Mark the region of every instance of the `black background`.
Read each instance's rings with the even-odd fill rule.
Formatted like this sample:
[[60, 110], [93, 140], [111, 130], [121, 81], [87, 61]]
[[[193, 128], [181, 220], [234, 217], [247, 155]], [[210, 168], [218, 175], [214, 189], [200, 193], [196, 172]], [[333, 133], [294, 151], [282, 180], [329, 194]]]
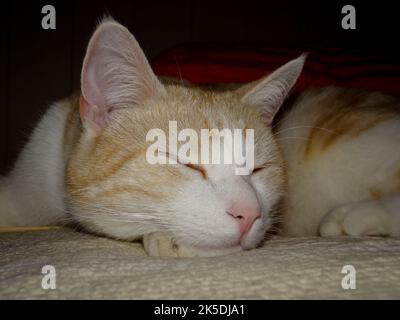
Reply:
[[[4, 314], [13, 314], [17, 316], [36, 317], [43, 319], [53, 319], [61, 314], [66, 318], [86, 317], [100, 319], [113, 319], [123, 317], [129, 319], [142, 319], [169, 320], [184, 319], [188, 320], [195, 319], [269, 319], [295, 318], [306, 319], [319, 319], [323, 318], [336, 319], [380, 318], [384, 315], [397, 314], [399, 306], [399, 301], [303, 301], [299, 300], [291, 301], [234, 300], [147, 300], [135, 300], [133, 301], [1, 301], [0, 305]], [[183, 318], [179, 316], [166, 315], [162, 316], [154, 314], [154, 309], [162, 304], [172, 307], [176, 306], [187, 307], [196, 309], [200, 304], [205, 305], [215, 304], [220, 305], [245, 305], [245, 315], [233, 315], [229, 317], [225, 315], [200, 315], [193, 313]]]

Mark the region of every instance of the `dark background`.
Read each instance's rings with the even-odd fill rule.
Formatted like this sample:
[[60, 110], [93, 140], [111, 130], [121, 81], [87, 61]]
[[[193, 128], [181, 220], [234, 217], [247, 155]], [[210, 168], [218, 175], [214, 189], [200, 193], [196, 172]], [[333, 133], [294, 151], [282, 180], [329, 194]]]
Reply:
[[[311, 48], [317, 46], [337, 47], [364, 53], [378, 52], [399, 58], [399, 12], [393, 3], [385, 1], [323, 1], [253, 0], [239, 1], [136, 1], [132, 0], [94, 1], [48, 1], [10, 1], [1, 4], [0, 73], [0, 173], [5, 173], [11, 166], [34, 126], [44, 111], [53, 101], [64, 97], [79, 87], [80, 68], [88, 40], [100, 18], [105, 14], [110, 14], [132, 31], [150, 59], [175, 46], [184, 43], [232, 43], [244, 45], [253, 45]], [[354, 4], [357, 14], [357, 30], [343, 30], [341, 26], [341, 8], [346, 4]], [[42, 6], [50, 4], [56, 7], [56, 30], [45, 30], [41, 28]]]

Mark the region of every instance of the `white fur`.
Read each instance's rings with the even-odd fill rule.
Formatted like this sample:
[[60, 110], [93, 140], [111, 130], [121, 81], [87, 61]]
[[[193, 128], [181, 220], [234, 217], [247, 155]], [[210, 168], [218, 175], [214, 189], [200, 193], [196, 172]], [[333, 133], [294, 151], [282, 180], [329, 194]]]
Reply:
[[50, 107], [34, 130], [29, 141], [22, 151], [12, 171], [0, 183], [0, 226], [35, 226], [55, 223], [66, 218], [64, 203], [64, 177], [65, 157], [63, 150], [64, 129], [68, 107], [62, 103], [56, 103]]
[[323, 236], [334, 236], [343, 235], [360, 236], [364, 235], [381, 236], [400, 236], [400, 216], [399, 212], [400, 206], [400, 194], [390, 194], [380, 199], [374, 200], [367, 200], [341, 205], [335, 208], [326, 215], [323, 219], [320, 226], [320, 234]]
[[[289, 185], [285, 200], [286, 204], [284, 234], [291, 236], [303, 236], [316, 235], [320, 233], [320, 225], [323, 217], [336, 208], [342, 212], [345, 205], [345, 211], [351, 214], [350, 207], [358, 211], [364, 211], [368, 205], [375, 206], [378, 202], [383, 205], [390, 198], [384, 198], [380, 200], [372, 200], [369, 189], [375, 187], [384, 189], [397, 183], [395, 173], [400, 168], [400, 121], [398, 117], [387, 120], [366, 131], [355, 138], [343, 139], [329, 147], [329, 149], [313, 156], [309, 159], [304, 160], [304, 151], [310, 127], [314, 122], [317, 116], [318, 102], [311, 100], [307, 100], [301, 104], [296, 106], [293, 110], [282, 122], [277, 130], [277, 138], [282, 148], [287, 165], [287, 169]], [[399, 219], [400, 207], [396, 201], [388, 209], [394, 225], [390, 228], [397, 229], [397, 233], [387, 232], [393, 235], [398, 233], [400, 229]], [[322, 230], [321, 235], [327, 235], [332, 232], [326, 231], [326, 225]], [[360, 215], [359, 223], [364, 223], [363, 219]], [[387, 219], [383, 214], [381, 219]], [[394, 198], [400, 197], [395, 193]], [[358, 221], [353, 219], [354, 224]]]

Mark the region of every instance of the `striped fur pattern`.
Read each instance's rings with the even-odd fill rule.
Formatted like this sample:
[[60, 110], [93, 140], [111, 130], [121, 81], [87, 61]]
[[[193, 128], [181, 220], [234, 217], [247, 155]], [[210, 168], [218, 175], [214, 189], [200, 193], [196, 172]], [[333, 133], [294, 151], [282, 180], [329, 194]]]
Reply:
[[283, 229], [286, 235], [302, 236], [311, 235], [400, 235], [400, 229], [400, 103], [398, 99], [384, 94], [357, 89], [347, 89], [331, 87], [306, 90], [297, 97], [281, 121], [277, 122], [275, 135], [283, 152], [289, 182], [285, 202]]

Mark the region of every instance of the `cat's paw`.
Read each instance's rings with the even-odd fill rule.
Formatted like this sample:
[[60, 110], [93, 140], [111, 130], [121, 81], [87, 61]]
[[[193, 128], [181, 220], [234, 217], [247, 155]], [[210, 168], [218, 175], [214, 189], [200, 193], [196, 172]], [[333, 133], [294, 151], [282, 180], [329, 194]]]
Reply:
[[230, 247], [226, 248], [209, 248], [191, 247], [184, 245], [176, 243], [171, 237], [164, 233], [159, 232], [155, 232], [150, 234], [144, 235], [142, 240], [144, 248], [146, 252], [149, 256], [166, 257], [213, 257], [222, 255], [226, 255], [235, 253], [242, 252], [241, 246]]
[[197, 255], [191, 248], [184, 246], [176, 244], [172, 238], [165, 234], [160, 232], [154, 232], [156, 233], [147, 234], [143, 236], [143, 245], [146, 252], [149, 256], [164, 257], [192, 257]]
[[390, 218], [382, 205], [376, 201], [366, 201], [350, 204], [342, 205], [334, 209], [325, 216], [320, 225], [319, 231], [321, 236], [337, 236], [341, 235], [360, 236], [370, 235], [371, 236], [386, 236], [391, 234]]

